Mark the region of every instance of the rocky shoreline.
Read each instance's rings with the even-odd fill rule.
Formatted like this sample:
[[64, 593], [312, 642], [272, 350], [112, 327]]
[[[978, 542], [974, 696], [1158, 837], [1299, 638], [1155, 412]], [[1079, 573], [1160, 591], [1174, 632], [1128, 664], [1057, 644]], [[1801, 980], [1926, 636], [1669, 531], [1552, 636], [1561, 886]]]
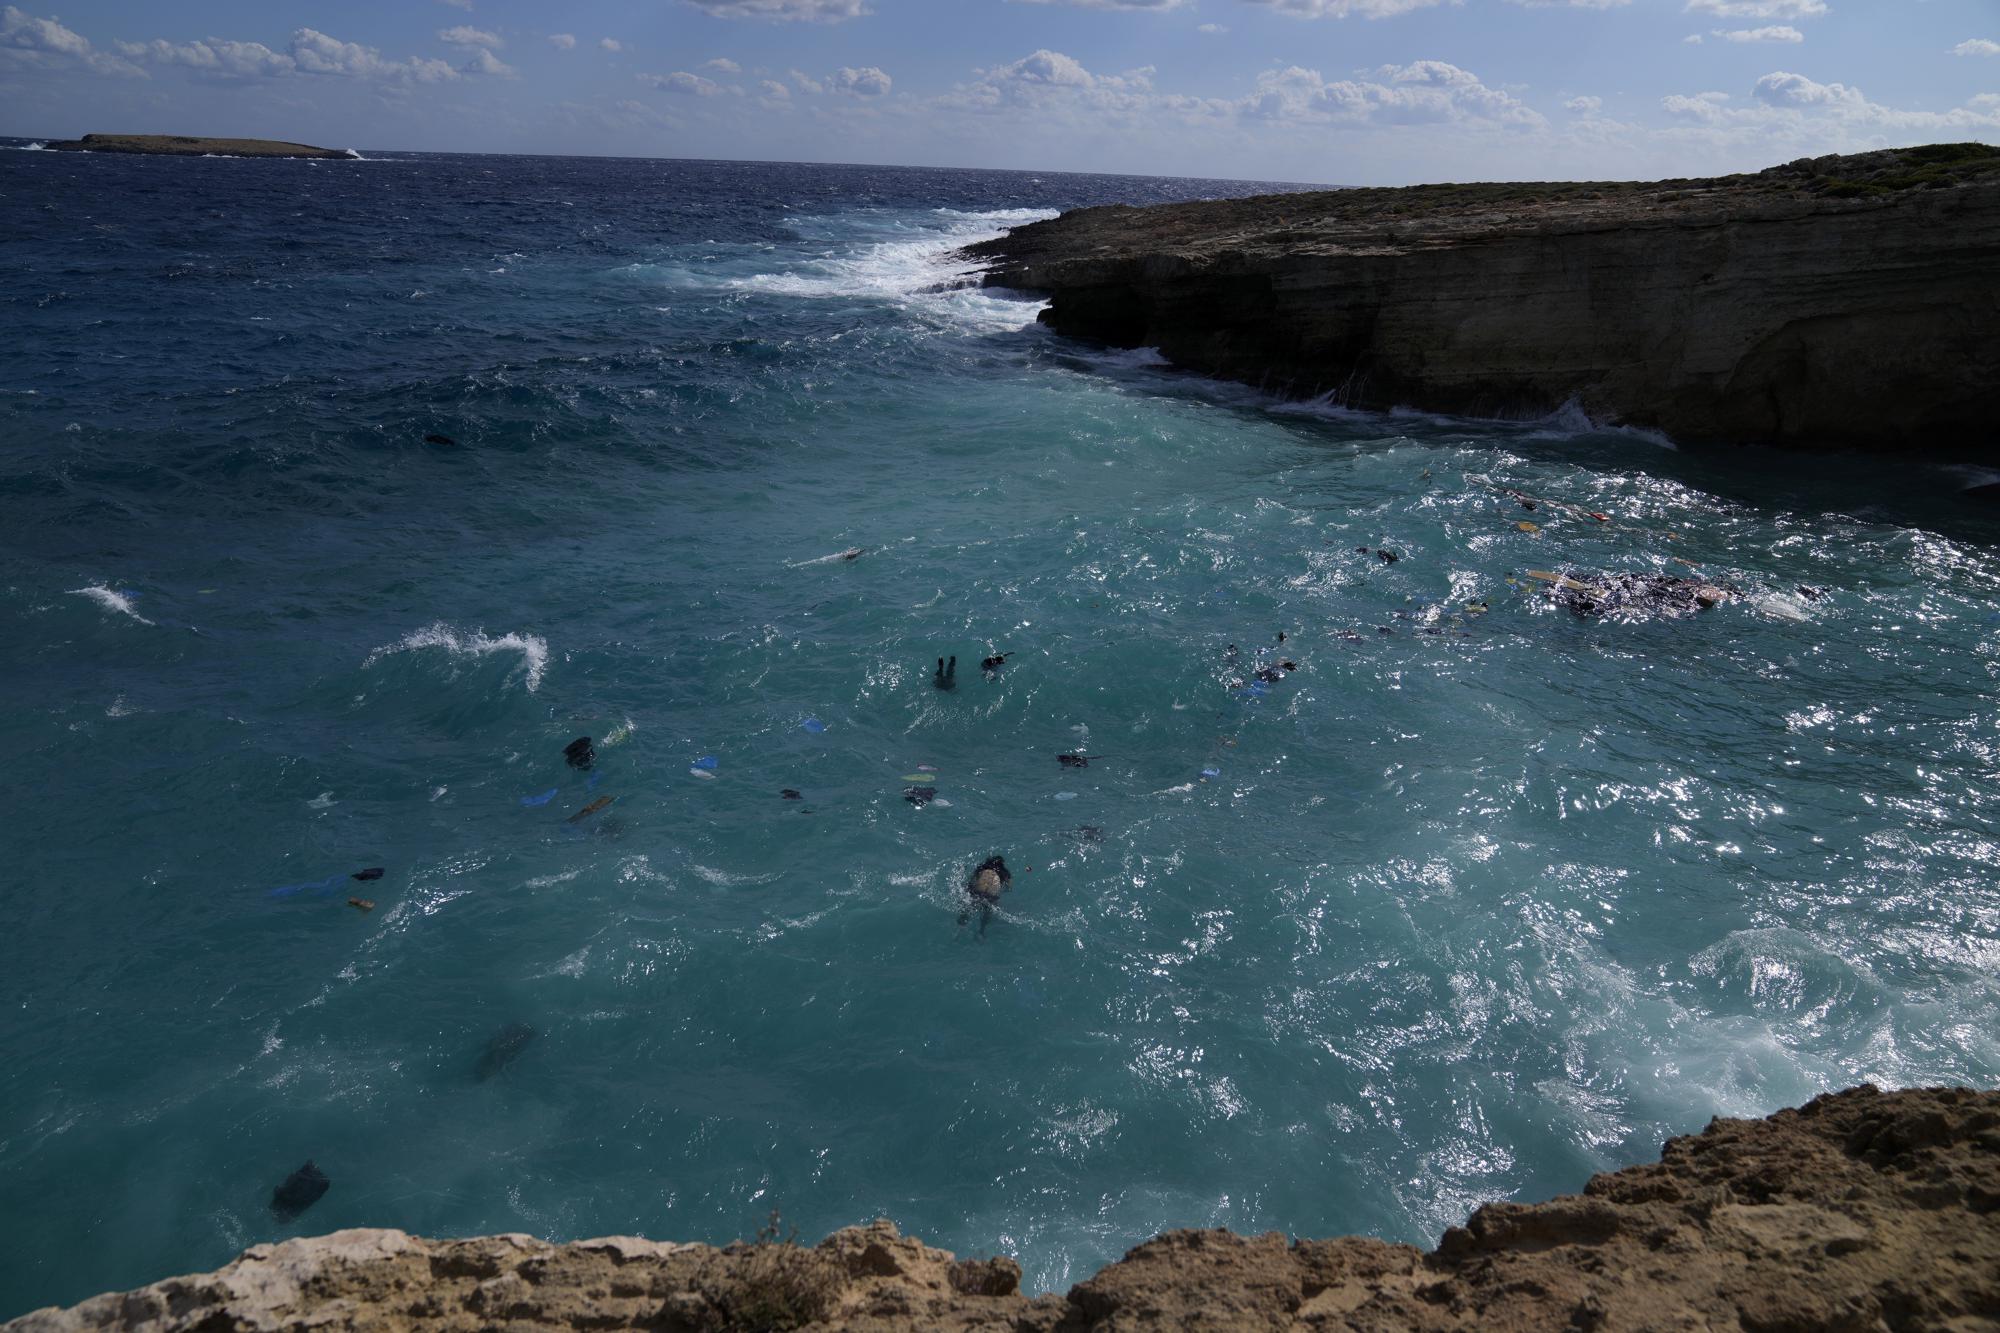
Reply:
[[1715, 1120], [1703, 1133], [1668, 1140], [1658, 1163], [1595, 1176], [1580, 1194], [1538, 1204], [1488, 1203], [1431, 1251], [1360, 1237], [1299, 1241], [1210, 1230], [1166, 1232], [1064, 1293], [1025, 1297], [1012, 1259], [962, 1260], [901, 1235], [887, 1222], [841, 1230], [810, 1249], [775, 1238], [723, 1248], [618, 1237], [555, 1245], [518, 1235], [429, 1242], [392, 1230], [355, 1230], [253, 1247], [227, 1268], [20, 1317], [6, 1333], [75, 1333], [80, 1330], [645, 1329], [1011, 1330], [1015, 1333], [1157, 1329], [1522, 1330], [1536, 1329], [1955, 1330], [2000, 1328], [2000, 1093], [1941, 1088], [1885, 1093], [1864, 1085], [1761, 1120]]
[[164, 135], [122, 135], [88, 134], [79, 140], [49, 141], [42, 146], [47, 150], [175, 156], [209, 156], [307, 158], [353, 160], [357, 155], [348, 150], [337, 150], [290, 142], [234, 138], [216, 138]]
[[2000, 148], [1960, 143], [1802, 160], [1751, 175], [1644, 183], [1480, 184], [1344, 190], [1179, 204], [1077, 210], [970, 248], [988, 283], [1047, 295], [1043, 321], [1060, 333], [1120, 347], [1156, 347], [1176, 367], [1368, 410], [1404, 406], [1477, 417], [1541, 417], [1573, 404], [1600, 422], [1660, 430], [1679, 442], [1894, 451], [1932, 457], [1991, 457], [2000, 445]]

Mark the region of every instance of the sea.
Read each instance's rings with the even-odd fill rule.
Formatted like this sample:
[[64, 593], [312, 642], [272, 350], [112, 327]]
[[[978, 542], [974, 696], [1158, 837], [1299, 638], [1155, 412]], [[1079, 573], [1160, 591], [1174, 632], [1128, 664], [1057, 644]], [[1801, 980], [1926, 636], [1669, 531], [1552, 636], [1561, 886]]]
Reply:
[[[1548, 1198], [1723, 1116], [1759, 1116], [1841, 1086], [2000, 1082], [2000, 514], [1959, 492], [1993, 475], [1915, 460], [1687, 448], [1580, 416], [1494, 423], [1285, 400], [1050, 334], [1031, 295], [983, 288], [957, 248], [1070, 207], [1244, 194], [1282, 184], [973, 170], [365, 152], [358, 161], [186, 160], [47, 152], [12, 139], [0, 165], [0, 1317], [222, 1264], [249, 1245], [349, 1227], [730, 1241], [778, 1220], [806, 1240], [880, 1216], [945, 1249], [1018, 1258], [1029, 1290], [1061, 1290], [1166, 1227], [1435, 1241], [1482, 1200]], [[1573, 615], [1552, 592], [1615, 573], [1698, 578], [1735, 594], [1699, 614]], [[287, 1222], [272, 1192], [309, 1160], [329, 1187]], [[965, 891], [990, 857], [1009, 873], [995, 909]]]

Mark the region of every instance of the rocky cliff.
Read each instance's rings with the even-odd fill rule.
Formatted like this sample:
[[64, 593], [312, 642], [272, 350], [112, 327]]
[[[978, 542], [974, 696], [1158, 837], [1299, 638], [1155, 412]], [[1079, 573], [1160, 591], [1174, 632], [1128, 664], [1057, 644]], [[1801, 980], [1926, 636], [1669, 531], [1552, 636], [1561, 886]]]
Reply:
[[348, 150], [329, 149], [291, 142], [232, 138], [213, 138], [167, 135], [122, 135], [88, 134], [79, 140], [51, 141], [43, 146], [49, 150], [177, 156], [212, 156], [353, 159], [356, 155]]
[[1965, 143], [1804, 160], [1749, 176], [1643, 183], [1436, 186], [1349, 190], [1146, 207], [1081, 209], [972, 248], [990, 283], [1048, 295], [1043, 320], [1061, 333], [1126, 347], [1152, 346], [1180, 367], [1366, 409], [1402, 406], [1479, 416], [1541, 416], [1573, 402], [1599, 420], [1656, 429], [1682, 441], [1887, 450], [1987, 458], [2000, 454], [2000, 149]]
[[2000, 1093], [1944, 1089], [1885, 1093], [1863, 1086], [1760, 1121], [1716, 1120], [1701, 1134], [1669, 1140], [1658, 1163], [1593, 1177], [1582, 1194], [1539, 1204], [1486, 1204], [1430, 1252], [1365, 1238], [1295, 1240], [1182, 1230], [1151, 1239], [1066, 1294], [1024, 1297], [1011, 1259], [961, 1260], [901, 1235], [887, 1222], [839, 1231], [812, 1249], [776, 1242], [716, 1248], [617, 1237], [555, 1246], [522, 1235], [426, 1242], [392, 1230], [355, 1230], [253, 1248], [223, 1270], [28, 1315], [5, 1326], [7, 1333], [71, 1333], [78, 1330], [316, 1330], [639, 1329], [701, 1331], [802, 1327], [849, 1330], [1088, 1330], [1195, 1329], [1504, 1330], [1554, 1329], [1971, 1330], [2000, 1328]]

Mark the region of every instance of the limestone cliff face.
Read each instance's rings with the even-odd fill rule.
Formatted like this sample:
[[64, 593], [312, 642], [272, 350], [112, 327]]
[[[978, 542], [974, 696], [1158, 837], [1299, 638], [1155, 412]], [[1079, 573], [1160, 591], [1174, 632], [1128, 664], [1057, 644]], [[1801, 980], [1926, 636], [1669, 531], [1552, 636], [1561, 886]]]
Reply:
[[1658, 1163], [1593, 1177], [1582, 1194], [1535, 1205], [1487, 1204], [1430, 1253], [1366, 1238], [1292, 1241], [1214, 1231], [1173, 1231], [1146, 1242], [1065, 1295], [1022, 1296], [1012, 1260], [961, 1260], [898, 1234], [886, 1221], [835, 1233], [817, 1247], [676, 1245], [619, 1237], [557, 1246], [522, 1236], [425, 1242], [396, 1231], [359, 1230], [253, 1248], [226, 1269], [28, 1315], [5, 1326], [7, 1333], [80, 1333], [84, 1330], [316, 1330], [643, 1329], [1011, 1330], [1017, 1333], [1162, 1329], [1525, 1330], [1972, 1330], [2000, 1328], [2000, 1093], [1944, 1089], [1882, 1093], [1865, 1086], [1757, 1121], [1716, 1120], [1702, 1134], [1669, 1140]]
[[1803, 162], [1747, 177], [1625, 185], [1449, 186], [1327, 192], [1185, 205], [1081, 210], [973, 248], [993, 283], [1048, 294], [1043, 320], [1062, 333], [1124, 346], [1152, 346], [1186, 369], [1364, 408], [1403, 406], [1480, 416], [1541, 416], [1574, 401], [1596, 419], [1661, 430], [1677, 440], [1994, 457], [2000, 442], [2000, 150], [1951, 145]]

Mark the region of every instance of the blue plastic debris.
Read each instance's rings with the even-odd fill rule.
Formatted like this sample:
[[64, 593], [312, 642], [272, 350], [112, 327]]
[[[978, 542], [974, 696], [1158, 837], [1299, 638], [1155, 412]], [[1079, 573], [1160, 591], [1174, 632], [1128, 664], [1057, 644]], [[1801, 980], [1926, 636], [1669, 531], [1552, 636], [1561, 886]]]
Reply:
[[808, 717], [801, 724], [802, 728], [810, 734], [822, 734], [826, 729], [826, 725], [815, 717]]
[[693, 768], [712, 770], [716, 769], [719, 765], [718, 759], [712, 755], [704, 755], [693, 761]]
[[536, 795], [524, 796], [520, 798], [520, 804], [531, 807], [546, 805], [558, 794], [558, 788], [551, 788], [544, 792]]

